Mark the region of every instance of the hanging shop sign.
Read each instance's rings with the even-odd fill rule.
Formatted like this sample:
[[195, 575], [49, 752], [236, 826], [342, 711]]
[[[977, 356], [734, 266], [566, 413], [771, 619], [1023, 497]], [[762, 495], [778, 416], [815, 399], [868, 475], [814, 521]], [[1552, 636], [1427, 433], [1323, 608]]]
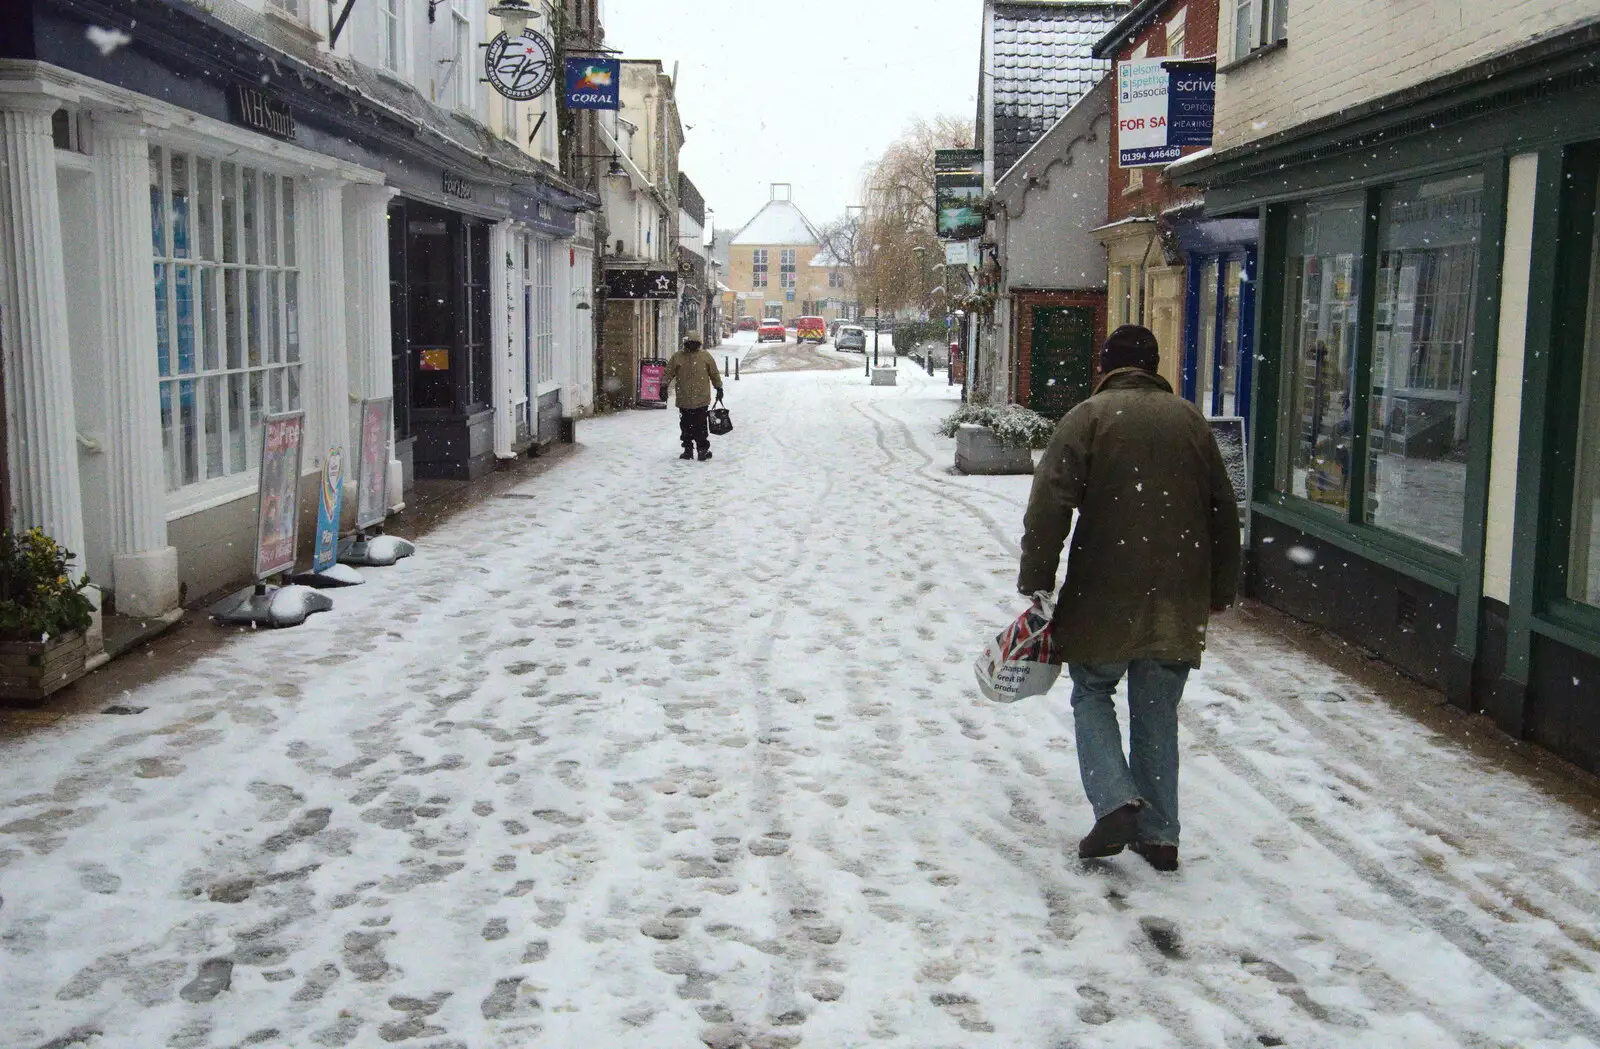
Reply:
[[229, 93], [230, 113], [235, 122], [251, 129], [285, 140], [293, 140], [296, 135], [296, 125], [294, 116], [287, 106], [268, 92], [242, 83], [236, 83]]
[[975, 267], [978, 263], [977, 241], [973, 240], [947, 241], [944, 246], [945, 250], [945, 262], [947, 266], [971, 266]]
[[565, 62], [565, 94], [567, 107], [573, 109], [620, 110], [620, 87], [621, 61], [614, 59], [567, 58]]
[[612, 269], [605, 272], [606, 292], [608, 297], [614, 299], [653, 300], [676, 300], [678, 296], [678, 273], [674, 270], [630, 269]]
[[392, 397], [363, 400], [360, 410], [360, 457], [358, 468], [356, 529], [364, 530], [383, 523], [387, 515], [388, 504], [387, 489], [390, 434], [392, 430]]
[[533, 29], [525, 29], [521, 35], [515, 38], [502, 31], [487, 47], [485, 57], [486, 78], [499, 94], [514, 101], [528, 101], [541, 96], [552, 86], [556, 72], [556, 58], [554, 49], [549, 40]]
[[1214, 64], [1156, 58], [1125, 61], [1117, 63], [1117, 120], [1119, 165], [1124, 168], [1165, 165], [1179, 159], [1183, 146], [1210, 146], [1214, 119], [1215, 73]]
[[934, 154], [937, 237], [955, 240], [966, 240], [980, 237], [985, 226], [981, 203], [983, 194], [984, 150], [963, 149], [959, 150], [937, 150]]
[[665, 377], [668, 361], [658, 358], [641, 359], [639, 371], [637, 400], [641, 405], [665, 407], [667, 403], [667, 391]]
[[299, 482], [304, 428], [304, 412], [295, 412], [266, 417], [263, 424], [258, 507], [258, 540], [255, 559], [255, 574], [258, 581], [293, 569], [296, 560]]
[[312, 564], [312, 573], [323, 573], [337, 562], [340, 517], [342, 512], [344, 471], [343, 464], [344, 453], [342, 447], [335, 446], [329, 449], [323, 469]]

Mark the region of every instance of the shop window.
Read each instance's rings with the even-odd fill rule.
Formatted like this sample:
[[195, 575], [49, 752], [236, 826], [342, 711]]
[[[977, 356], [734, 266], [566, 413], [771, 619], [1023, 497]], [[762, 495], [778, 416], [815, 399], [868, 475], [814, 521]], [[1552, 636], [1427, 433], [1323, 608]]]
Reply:
[[1220, 261], [1216, 258], [1209, 258], [1200, 269], [1199, 306], [1197, 340], [1198, 349], [1195, 382], [1195, 403], [1205, 413], [1212, 414], [1217, 357], [1217, 327], [1216, 318]]
[[1345, 513], [1350, 505], [1349, 479], [1354, 441], [1353, 387], [1358, 336], [1359, 273], [1362, 248], [1363, 198], [1355, 196], [1293, 206], [1289, 217], [1283, 386], [1277, 483], [1282, 491], [1305, 498], [1318, 506]]
[[768, 249], [754, 249], [753, 254], [752, 287], [757, 288], [768, 288]]
[[[554, 353], [553, 258], [554, 246], [551, 240], [540, 238], [534, 241], [534, 271], [533, 275], [534, 309], [533, 317], [535, 358], [537, 363], [536, 380], [541, 383], [555, 380]], [[530, 391], [531, 396], [537, 391]]]
[[1580, 381], [1578, 445], [1572, 508], [1571, 546], [1566, 593], [1573, 601], [1600, 608], [1600, 229], [1591, 240], [1588, 319]]
[[263, 415], [302, 408], [298, 273], [295, 240], [295, 182], [288, 177], [160, 147], [151, 147], [150, 169], [159, 399], [167, 490], [254, 470], [257, 465]]
[[1466, 495], [1469, 390], [1479, 251], [1482, 175], [1474, 174], [1407, 183], [1381, 193], [1368, 432], [1369, 460], [1364, 505], [1366, 522], [1453, 551], [1460, 551]]

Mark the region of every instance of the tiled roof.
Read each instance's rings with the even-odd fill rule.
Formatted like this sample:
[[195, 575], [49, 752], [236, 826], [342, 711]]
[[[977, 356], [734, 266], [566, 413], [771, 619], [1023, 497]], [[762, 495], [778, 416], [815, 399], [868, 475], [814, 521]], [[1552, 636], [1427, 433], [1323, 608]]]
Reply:
[[1127, 3], [1083, 2], [997, 4], [994, 11], [993, 62], [991, 85], [995, 172], [997, 180], [1110, 70], [1110, 63], [1092, 58], [1092, 48], [1128, 11]]

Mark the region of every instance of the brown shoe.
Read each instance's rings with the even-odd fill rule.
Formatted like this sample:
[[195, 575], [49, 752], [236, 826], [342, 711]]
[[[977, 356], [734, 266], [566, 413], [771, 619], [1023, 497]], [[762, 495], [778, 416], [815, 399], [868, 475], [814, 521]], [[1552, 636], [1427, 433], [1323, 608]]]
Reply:
[[1176, 871], [1179, 866], [1177, 845], [1133, 842], [1130, 846], [1134, 852], [1141, 856], [1157, 871], [1166, 872]]
[[1078, 853], [1080, 858], [1102, 858], [1116, 855], [1136, 839], [1138, 814], [1140, 806], [1138, 802], [1130, 802], [1098, 820], [1088, 835], [1080, 841]]

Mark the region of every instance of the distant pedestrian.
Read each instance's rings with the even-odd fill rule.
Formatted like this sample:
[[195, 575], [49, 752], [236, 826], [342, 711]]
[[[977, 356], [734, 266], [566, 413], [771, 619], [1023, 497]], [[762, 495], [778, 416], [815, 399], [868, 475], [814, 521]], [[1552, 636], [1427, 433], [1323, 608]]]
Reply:
[[696, 448], [700, 462], [711, 459], [708, 425], [708, 416], [712, 401], [712, 388], [716, 390], [716, 399], [720, 401], [724, 393], [722, 379], [713, 356], [702, 348], [702, 343], [698, 338], [690, 337], [685, 339], [679, 351], [669, 361], [663, 383], [663, 396], [675, 381], [677, 385], [677, 403], [680, 413], [680, 439], [683, 449], [680, 459], [689, 460], [695, 458]]
[[[1025, 595], [1054, 590], [1063, 543], [1072, 534], [1069, 563], [1054, 615], [1053, 638], [1075, 684], [1071, 699], [1080, 773], [1097, 822], [1078, 847], [1082, 858], [1113, 856], [1129, 845], [1159, 871], [1177, 869], [1179, 843], [1177, 709], [1189, 672], [1201, 664], [1209, 613], [1225, 611], [1235, 601], [1240, 558], [1240, 533], [1234, 489], [1209, 426], [1196, 406], [1178, 397], [1158, 374], [1159, 346], [1151, 331], [1127, 324], [1107, 338], [1095, 392], [1063, 417], [1036, 473], [1026, 514], [1018, 588]], [[1129, 678], [1130, 746], [1126, 757], [1112, 696], [1123, 676]]]

